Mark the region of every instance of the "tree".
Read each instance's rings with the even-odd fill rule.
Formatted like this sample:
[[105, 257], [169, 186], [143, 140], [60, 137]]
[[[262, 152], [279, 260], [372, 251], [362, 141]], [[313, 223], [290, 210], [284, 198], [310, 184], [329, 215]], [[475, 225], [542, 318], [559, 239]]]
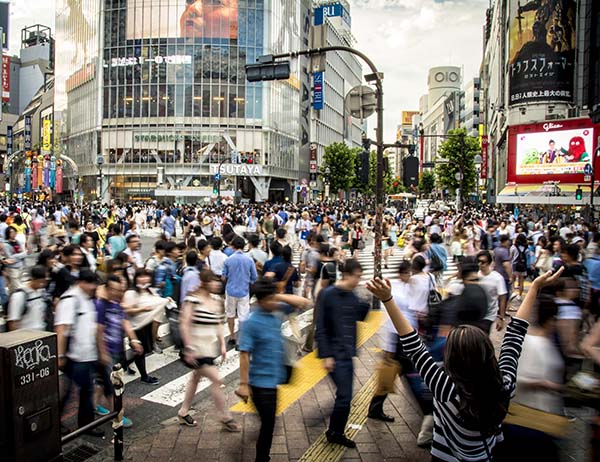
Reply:
[[324, 176], [327, 166], [330, 170], [329, 177], [330, 189], [332, 193], [336, 193], [341, 190], [346, 191], [352, 186], [355, 179], [355, 166], [357, 154], [360, 150], [356, 148], [349, 148], [346, 144], [337, 142], [330, 145], [325, 148], [325, 153], [323, 159], [324, 163], [321, 169], [321, 175]]
[[424, 171], [420, 179], [418, 187], [420, 193], [427, 195], [431, 194], [435, 187], [435, 173], [432, 171]]
[[[436, 166], [436, 176], [441, 187], [449, 190], [452, 195], [457, 188], [462, 187], [462, 200], [471, 191], [475, 188], [476, 180], [476, 172], [474, 162], [474, 156], [480, 153], [481, 150], [478, 139], [467, 135], [466, 129], [457, 129], [448, 131], [448, 137], [440, 146], [438, 152], [439, 156], [449, 162]], [[456, 176], [462, 173], [464, 180], [457, 179]]]

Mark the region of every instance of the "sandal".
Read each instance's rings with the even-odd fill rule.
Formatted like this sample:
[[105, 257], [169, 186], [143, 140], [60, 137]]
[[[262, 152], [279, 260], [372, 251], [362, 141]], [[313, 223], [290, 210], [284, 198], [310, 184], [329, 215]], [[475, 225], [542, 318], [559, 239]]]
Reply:
[[185, 425], [190, 427], [194, 427], [197, 426], [197, 422], [189, 415], [191, 414], [185, 414], [187, 415], [183, 416], [178, 415], [178, 421], [180, 425]]
[[237, 422], [232, 418], [230, 419], [222, 422], [223, 429], [230, 432], [240, 432], [241, 428]]

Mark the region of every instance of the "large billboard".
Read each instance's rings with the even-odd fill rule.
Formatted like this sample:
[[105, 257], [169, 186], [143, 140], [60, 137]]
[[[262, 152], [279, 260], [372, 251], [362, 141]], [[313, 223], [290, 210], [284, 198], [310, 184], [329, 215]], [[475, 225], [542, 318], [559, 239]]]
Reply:
[[573, 102], [576, 31], [576, 0], [531, 0], [523, 2], [518, 0], [510, 0], [509, 44], [510, 48], [509, 88], [511, 105], [539, 102]]
[[590, 119], [582, 119], [566, 120], [509, 127], [508, 181], [519, 183], [540, 183], [545, 181], [554, 180], [569, 183], [581, 183], [585, 181], [586, 172], [591, 166], [593, 152], [598, 134]]
[[8, 2], [0, 2], [0, 44], [2, 49], [9, 49], [9, 15], [10, 6]]
[[171, 37], [223, 39], [238, 40], [238, 0], [138, 0], [134, 2], [129, 1], [127, 5], [127, 14], [126, 37], [129, 40], [149, 38], [158, 38]]

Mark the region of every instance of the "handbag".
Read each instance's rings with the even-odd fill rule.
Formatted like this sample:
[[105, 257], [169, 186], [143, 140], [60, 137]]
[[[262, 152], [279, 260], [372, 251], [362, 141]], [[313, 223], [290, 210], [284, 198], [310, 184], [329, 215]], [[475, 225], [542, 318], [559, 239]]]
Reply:
[[359, 250], [363, 250], [365, 247], [365, 242], [363, 238], [361, 237], [359, 240], [358, 244], [358, 248]]
[[377, 388], [375, 392], [375, 396], [380, 396], [395, 393], [395, 379], [401, 374], [402, 368], [400, 363], [391, 357], [387, 356], [381, 359], [377, 367], [378, 379], [377, 384]]
[[543, 411], [513, 402], [510, 404], [508, 412], [505, 418], [504, 423], [523, 427], [533, 429], [557, 438], [565, 438], [569, 431], [571, 425], [567, 417]]

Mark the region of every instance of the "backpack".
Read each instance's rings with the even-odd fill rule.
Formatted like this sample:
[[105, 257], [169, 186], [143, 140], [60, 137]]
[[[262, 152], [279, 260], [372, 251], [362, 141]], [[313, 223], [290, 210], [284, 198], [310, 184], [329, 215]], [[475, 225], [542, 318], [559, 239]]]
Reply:
[[430, 262], [429, 267], [431, 272], [438, 272], [443, 270], [443, 264], [442, 260], [438, 254], [432, 249], [429, 250]]
[[433, 276], [429, 273], [429, 290], [427, 302], [428, 308], [428, 316], [420, 323], [423, 334], [428, 340], [433, 340], [437, 335], [437, 329], [442, 314], [444, 302], [442, 296], [436, 288]]
[[44, 331], [50, 332], [54, 332], [54, 315], [52, 302], [51, 298], [47, 295], [37, 296], [31, 296], [32, 294], [28, 291], [23, 288], [18, 288], [11, 294], [11, 298], [15, 294], [23, 291], [26, 295], [25, 301], [21, 315], [21, 318], [25, 317], [29, 309], [29, 303], [40, 299], [44, 299], [45, 306], [44, 319], [45, 326]]
[[180, 322], [179, 318], [180, 314], [180, 310], [178, 304], [173, 302], [169, 302], [165, 307], [166, 316], [169, 325], [170, 333], [170, 337], [176, 349], [183, 349], [183, 341], [180, 330]]
[[520, 246], [516, 246], [517, 252], [518, 252], [517, 259], [515, 263], [515, 271], [520, 272], [526, 272], [527, 270], [527, 265], [526, 250], [521, 250]]

